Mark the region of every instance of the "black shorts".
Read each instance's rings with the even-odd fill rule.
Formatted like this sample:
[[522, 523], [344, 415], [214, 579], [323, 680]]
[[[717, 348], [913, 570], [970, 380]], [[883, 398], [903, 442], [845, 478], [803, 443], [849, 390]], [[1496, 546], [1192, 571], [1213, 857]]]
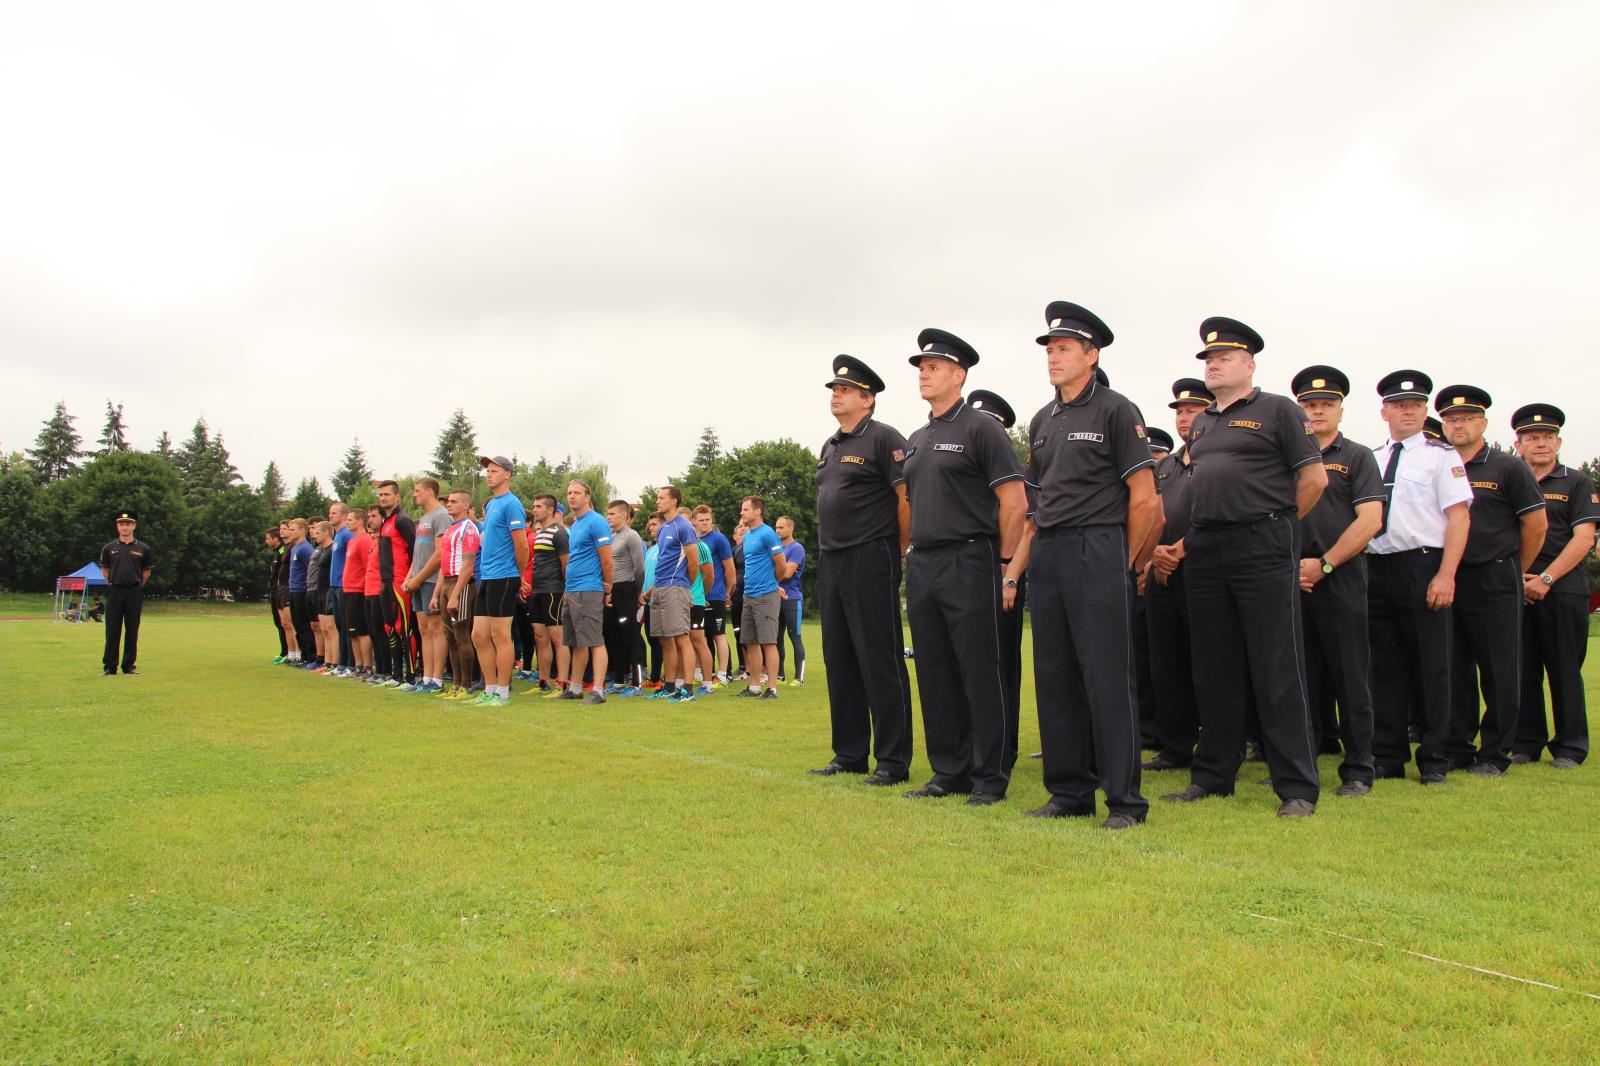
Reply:
[[690, 632], [703, 631], [706, 627], [708, 608], [704, 606], [690, 604]]
[[342, 622], [348, 635], [353, 638], [369, 636], [364, 594], [346, 591], [343, 595], [343, 617]]
[[709, 636], [720, 636], [725, 634], [725, 600], [710, 600], [704, 609], [705, 619], [703, 627]]
[[529, 599], [528, 613], [532, 624], [540, 626], [561, 627], [561, 614], [564, 594], [560, 592], [534, 592]]
[[289, 590], [285, 587], [272, 589], [272, 600], [274, 607], [279, 609], [286, 608], [291, 606], [291, 602]]
[[509, 618], [514, 614], [520, 583], [519, 577], [487, 579], [481, 582], [474, 603], [474, 615], [480, 617]]

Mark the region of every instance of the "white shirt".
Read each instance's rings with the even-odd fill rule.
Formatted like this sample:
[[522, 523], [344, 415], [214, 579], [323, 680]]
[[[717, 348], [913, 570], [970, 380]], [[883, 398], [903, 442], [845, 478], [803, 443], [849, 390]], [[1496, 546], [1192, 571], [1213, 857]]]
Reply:
[[1465, 469], [1455, 449], [1419, 432], [1403, 441], [1391, 440], [1373, 450], [1381, 474], [1387, 470], [1392, 448], [1403, 449], [1396, 473], [1392, 495], [1388, 506], [1385, 532], [1371, 541], [1365, 551], [1382, 555], [1423, 548], [1439, 549], [1443, 547], [1447, 522], [1444, 509], [1457, 503], [1472, 504], [1473, 494]]

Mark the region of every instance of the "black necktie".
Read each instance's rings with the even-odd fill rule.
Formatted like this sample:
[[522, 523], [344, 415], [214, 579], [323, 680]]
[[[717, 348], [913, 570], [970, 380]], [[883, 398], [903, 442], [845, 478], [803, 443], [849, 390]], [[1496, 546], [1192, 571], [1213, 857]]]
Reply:
[[1375, 536], [1383, 536], [1386, 531], [1389, 519], [1393, 493], [1399, 463], [1404, 449], [1401, 442], [1396, 441], [1391, 443], [1391, 453], [1383, 475], [1383, 480], [1385, 491], [1385, 501], [1383, 519], [1378, 532]]

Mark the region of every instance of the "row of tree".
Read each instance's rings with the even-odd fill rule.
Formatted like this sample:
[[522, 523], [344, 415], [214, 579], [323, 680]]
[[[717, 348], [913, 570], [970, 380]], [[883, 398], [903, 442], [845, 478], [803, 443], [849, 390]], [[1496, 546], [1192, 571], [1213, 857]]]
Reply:
[[[232, 462], [220, 432], [214, 434], [204, 418], [197, 420], [188, 439], [176, 447], [165, 431], [149, 451], [136, 450], [127, 439], [122, 406], [109, 403], [97, 448], [87, 450], [64, 401], [56, 405], [27, 452], [0, 455], [0, 589], [48, 591], [55, 578], [97, 558], [100, 546], [114, 534], [110, 517], [119, 508], [132, 508], [140, 515], [138, 535], [155, 549], [159, 562], [150, 584], [153, 592], [192, 597], [220, 589], [248, 599], [264, 595], [269, 565], [261, 534], [268, 525], [287, 517], [323, 517], [335, 498], [359, 506], [376, 505], [375, 474], [358, 440], [353, 440], [330, 479], [331, 496], [314, 476], [301, 480], [291, 493], [276, 462], [270, 462], [256, 486], [247, 485]], [[742, 496], [760, 494], [769, 501], [769, 518], [788, 513], [796, 520], [796, 537], [809, 548], [815, 545], [814, 455], [792, 440], [765, 441], [725, 452], [712, 428], [706, 429], [691, 465], [676, 482], [689, 502], [711, 505], [724, 532], [736, 521]], [[587, 481], [599, 506], [618, 496], [604, 463], [569, 457], [553, 462], [542, 455], [536, 462], [518, 463], [511, 489], [527, 504], [536, 493], [549, 492], [561, 500], [572, 477]], [[475, 429], [464, 411], [457, 409], [441, 430], [427, 472], [447, 487], [470, 488], [479, 504], [488, 493], [479, 465]], [[642, 531], [654, 506], [655, 486], [643, 488], [634, 524]], [[395, 477], [408, 510], [417, 473]]]

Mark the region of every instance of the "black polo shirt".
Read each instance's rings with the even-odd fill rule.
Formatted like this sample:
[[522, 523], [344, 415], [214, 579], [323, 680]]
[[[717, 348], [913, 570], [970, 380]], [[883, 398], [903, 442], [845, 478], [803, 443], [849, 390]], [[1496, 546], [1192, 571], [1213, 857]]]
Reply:
[[1474, 498], [1471, 506], [1469, 534], [1462, 561], [1466, 565], [1479, 565], [1507, 557], [1518, 558], [1520, 550], [1520, 516], [1545, 508], [1545, 501], [1538, 484], [1526, 462], [1511, 453], [1494, 449], [1485, 442], [1474, 456], [1464, 463]]
[[1195, 418], [1188, 440], [1192, 465], [1191, 518], [1194, 528], [1252, 522], [1277, 512], [1295, 511], [1297, 470], [1322, 458], [1302, 409], [1288, 398], [1256, 388], [1221, 411], [1215, 401]]
[[1371, 449], [1347, 440], [1341, 433], [1321, 453], [1328, 476], [1328, 486], [1312, 510], [1303, 521], [1302, 556], [1317, 559], [1330, 550], [1354, 520], [1357, 503], [1386, 500], [1382, 476]]
[[868, 418], [853, 430], [837, 432], [822, 445], [815, 475], [819, 527], [818, 540], [821, 550], [840, 550], [885, 537], [898, 537], [898, 494], [894, 487], [905, 482], [906, 440], [895, 428]]
[[[1546, 506], [1548, 526], [1544, 544], [1531, 569], [1536, 574], [1547, 568], [1571, 541], [1574, 527], [1585, 523], [1600, 524], [1600, 497], [1592, 480], [1580, 470], [1558, 463], [1550, 473], [1537, 482]], [[1589, 595], [1584, 562], [1580, 563], [1555, 582], [1551, 591]]]
[[1032, 519], [1038, 528], [1126, 524], [1128, 495], [1126, 480], [1136, 472], [1155, 465], [1138, 411], [1128, 399], [1092, 379], [1074, 400], [1064, 403], [1057, 400], [1038, 411], [1029, 424], [1030, 449], [1026, 481], [1037, 490], [1036, 499], [1030, 499]]
[[1182, 461], [1186, 445], [1179, 445], [1177, 449], [1156, 463], [1155, 470], [1156, 489], [1162, 500], [1164, 522], [1159, 542], [1163, 545], [1171, 545], [1182, 539], [1190, 526], [1190, 505], [1189, 501], [1192, 468]]
[[118, 587], [138, 586], [142, 584], [143, 572], [153, 568], [153, 554], [149, 546], [136, 539], [129, 543], [113, 540], [102, 547], [99, 558], [99, 565], [107, 570], [109, 584]]
[[911, 537], [914, 545], [923, 548], [979, 538], [998, 536], [998, 501], [993, 490], [1003, 483], [1023, 479], [1024, 475], [1007, 433], [992, 416], [972, 410], [962, 398], [944, 415], [915, 430], [909, 438], [904, 470], [911, 507]]

